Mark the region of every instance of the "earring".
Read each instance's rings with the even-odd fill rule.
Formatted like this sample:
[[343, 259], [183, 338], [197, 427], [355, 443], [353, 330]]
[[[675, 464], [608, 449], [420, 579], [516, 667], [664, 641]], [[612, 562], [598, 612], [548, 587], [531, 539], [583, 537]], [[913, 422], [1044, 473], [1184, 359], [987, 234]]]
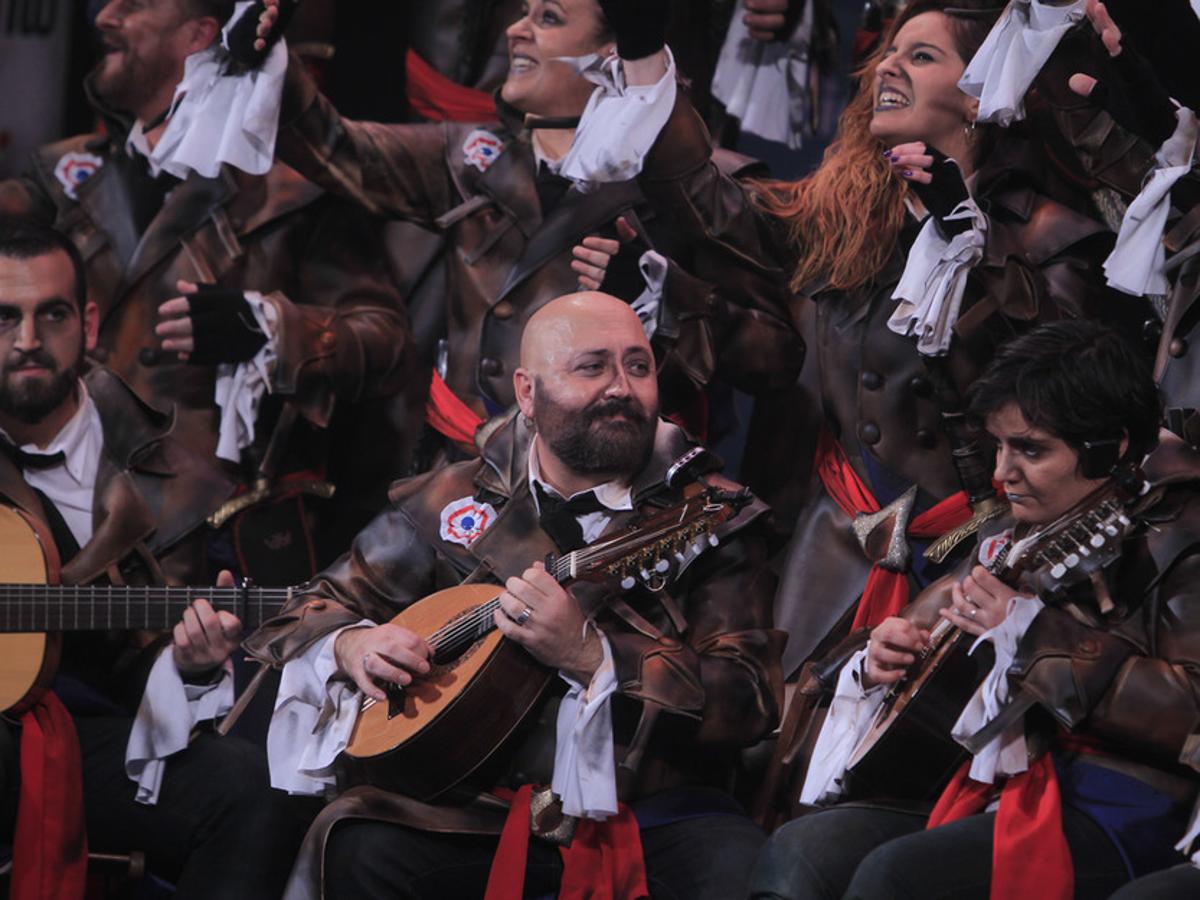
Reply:
[[533, 419], [521, 412], [520, 417], [521, 421], [524, 426], [531, 431], [536, 431], [536, 426]]

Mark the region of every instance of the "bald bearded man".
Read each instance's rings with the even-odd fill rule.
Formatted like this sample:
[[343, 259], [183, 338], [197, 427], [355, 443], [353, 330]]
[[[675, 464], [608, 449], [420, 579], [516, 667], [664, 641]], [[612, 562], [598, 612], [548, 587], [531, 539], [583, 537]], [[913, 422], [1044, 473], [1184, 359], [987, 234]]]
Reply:
[[[509, 864], [493, 873], [520, 896], [522, 874], [526, 893], [573, 896], [574, 878], [609, 879], [614, 896], [633, 896], [640, 876], [654, 896], [726, 898], [743, 894], [761, 835], [724, 791], [739, 749], [769, 732], [777, 718], [782, 635], [771, 628], [772, 576], [768, 573], [762, 525], [766, 508], [756, 499], [718, 532], [721, 540], [654, 592], [641, 585], [588, 601], [588, 610], [544, 570], [541, 559], [588, 544], [681, 499], [685, 487], [699, 478], [737, 488], [711, 474], [721, 464], [659, 415], [655, 360], [638, 318], [626, 303], [605, 294], [585, 293], [555, 299], [532, 317], [522, 338], [520, 367], [512, 378], [520, 412], [495, 429], [480, 458], [395, 484], [389, 508], [359, 535], [350, 551], [246, 642], [254, 656], [285, 668], [270, 744], [273, 782], [291, 791], [325, 789], [357, 715], [362, 694], [383, 700], [385, 685], [408, 685], [429, 671], [430, 646], [417, 634], [386, 622], [421, 597], [470, 579], [504, 583], [496, 627], [560, 676], [517, 734], [501, 744], [481, 775], [458, 789], [451, 805], [432, 805], [372, 789], [355, 789], [330, 806], [310, 831], [288, 897], [482, 897], [494, 856]], [[528, 843], [527, 864], [496, 846], [507, 812], [496, 796], [526, 784], [553, 785], [566, 814], [593, 821], [565, 852], [518, 825], [517, 845]], [[603, 847], [618, 866], [596, 868]]]

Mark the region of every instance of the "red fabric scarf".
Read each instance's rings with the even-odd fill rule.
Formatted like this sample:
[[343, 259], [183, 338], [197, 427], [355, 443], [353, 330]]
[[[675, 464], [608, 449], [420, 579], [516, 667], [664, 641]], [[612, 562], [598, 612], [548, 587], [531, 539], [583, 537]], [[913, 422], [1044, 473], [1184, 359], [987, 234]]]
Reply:
[[[649, 897], [640, 834], [635, 817], [627, 806], [621, 804], [617, 815], [603, 822], [585, 819], [580, 821], [570, 848], [561, 848], [564, 866], [563, 876], [557, 896], [560, 900], [641, 900]], [[524, 784], [514, 795], [488, 879], [485, 900], [519, 900], [523, 897], [531, 819], [530, 800], [533, 786]]]
[[[839, 443], [827, 430], [823, 430], [819, 441], [815, 466], [827, 493], [852, 520], [859, 513], [871, 514], [880, 510], [880, 505], [864, 482], [857, 475]], [[887, 618], [898, 614], [909, 601], [909, 588], [906, 574], [888, 571], [876, 563], [871, 570], [851, 629], [875, 626]], [[932, 539], [940, 536], [970, 519], [972, 512], [965, 493], [961, 490], [911, 520], [906, 535], [916, 538]]]
[[450, 121], [461, 122], [491, 122], [496, 120], [497, 114], [493, 98], [488, 93], [458, 84], [440, 73], [410, 48], [406, 57], [407, 97], [413, 110], [426, 119], [436, 122]]
[[[994, 828], [990, 900], [1025, 900], [1034, 896], [1040, 900], [1071, 900], [1074, 894], [1074, 872], [1069, 848], [1062, 830], [1062, 806], [1056, 771], [1050, 754], [1044, 754], [1025, 772], [1008, 778], [1002, 788]], [[982, 811], [993, 794], [993, 786], [969, 779], [970, 761], [964, 763], [943, 792], [929, 818], [927, 830]]]
[[474, 439], [475, 431], [484, 421], [450, 389], [438, 372], [433, 370], [429, 396], [426, 406], [426, 422], [441, 434], [470, 448], [474, 448]]
[[54, 693], [46, 692], [36, 705], [23, 715], [20, 748], [21, 783], [13, 853], [13, 867], [10, 897], [14, 900], [78, 900], [84, 896], [87, 861], [87, 842], [83, 819], [81, 756], [76, 732], [70, 715]]

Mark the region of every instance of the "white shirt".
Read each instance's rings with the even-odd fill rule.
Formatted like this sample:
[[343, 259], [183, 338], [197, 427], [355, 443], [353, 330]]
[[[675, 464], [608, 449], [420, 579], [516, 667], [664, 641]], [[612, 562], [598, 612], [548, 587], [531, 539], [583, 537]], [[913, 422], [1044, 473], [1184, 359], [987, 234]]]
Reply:
[[42, 492], [59, 511], [79, 546], [83, 547], [91, 538], [93, 531], [94, 489], [104, 442], [99, 414], [82, 381], [77, 381], [79, 408], [48, 445], [41, 447], [34, 444], [21, 445], [18, 449], [31, 454], [52, 455], [61, 451], [65, 457], [61, 464], [42, 469], [28, 469], [22, 474], [26, 483]]

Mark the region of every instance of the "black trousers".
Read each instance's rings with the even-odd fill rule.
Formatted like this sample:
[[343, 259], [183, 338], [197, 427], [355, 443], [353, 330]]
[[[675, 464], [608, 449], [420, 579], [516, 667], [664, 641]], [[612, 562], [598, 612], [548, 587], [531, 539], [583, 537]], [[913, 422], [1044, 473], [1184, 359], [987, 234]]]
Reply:
[[81, 718], [74, 720], [81, 744], [89, 850], [103, 852], [145, 851], [150, 871], [175, 885], [177, 900], [244, 900], [280, 897], [303, 835], [317, 808], [312, 802], [271, 789], [264, 751], [241, 739], [202, 732], [187, 748], [169, 759], [157, 805], [147, 805], [135, 802], [136, 787], [123, 770], [125, 750], [132, 723], [129, 718]]
[[[385, 823], [349, 820], [334, 827], [326, 850], [324, 896], [330, 900], [418, 900], [478, 900], [483, 896], [498, 837], [437, 834]], [[729, 815], [713, 815], [644, 829], [641, 833], [650, 894], [656, 900], [731, 900], [745, 896], [750, 871], [766, 836], [747, 818]], [[558, 848], [538, 840], [530, 840], [524, 896], [532, 898], [555, 895], [563, 868]]]
[[[864, 900], [940, 900], [988, 899], [991, 879], [994, 813], [976, 814], [925, 832], [925, 815], [849, 804], [811, 814], [790, 822], [773, 834], [755, 869], [750, 894], [755, 900], [860, 898]], [[1063, 829], [1075, 866], [1075, 900], [1103, 900], [1129, 879], [1125, 866], [1106, 834], [1089, 818], [1070, 808], [1063, 808]]]
[[1194, 900], [1200, 896], [1200, 869], [1191, 864], [1184, 864], [1142, 877], [1130, 882], [1112, 895], [1111, 900]]

